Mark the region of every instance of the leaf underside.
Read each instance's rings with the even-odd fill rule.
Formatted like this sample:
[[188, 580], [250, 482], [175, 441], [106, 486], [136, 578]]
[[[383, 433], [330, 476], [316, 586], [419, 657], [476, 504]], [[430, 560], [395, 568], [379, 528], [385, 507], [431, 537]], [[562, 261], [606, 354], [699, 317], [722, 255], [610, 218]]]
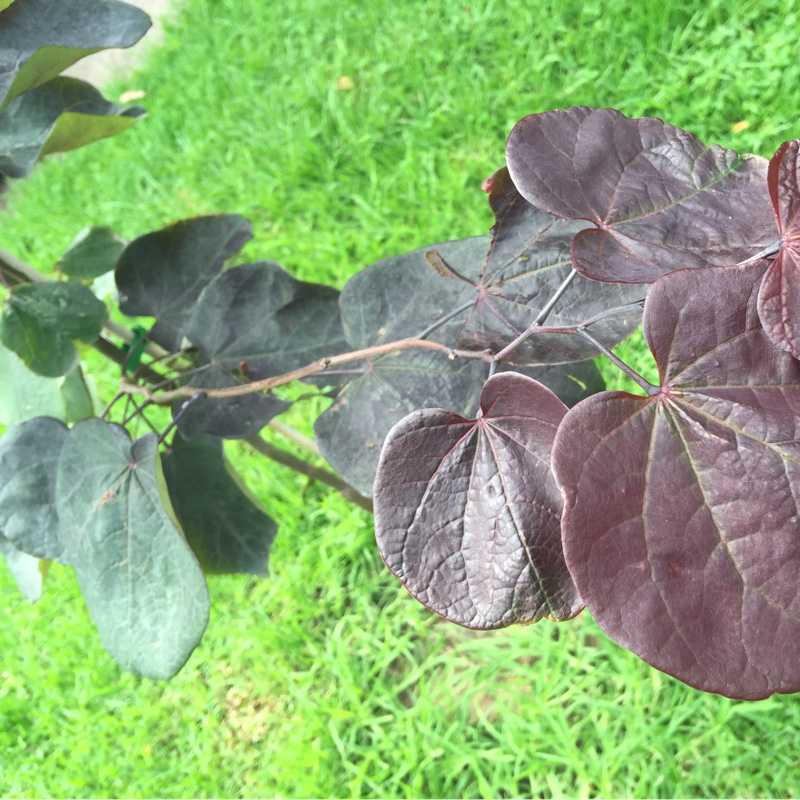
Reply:
[[557, 427], [567, 409], [548, 388], [522, 375], [507, 372], [489, 379], [481, 394], [481, 415], [473, 421], [440, 409], [421, 409], [404, 418], [389, 432], [375, 482], [375, 521], [377, 544], [387, 565], [417, 600], [449, 620], [473, 628], [497, 628], [520, 622], [570, 619], [583, 608], [563, 559], [560, 537], [561, 498], [550, 469], [550, 451]]
[[116, 135], [126, 130], [145, 115], [144, 109], [135, 106], [125, 108], [109, 102], [91, 85], [75, 78], [59, 77], [25, 93], [11, 101], [0, 114], [0, 174], [13, 178], [22, 178], [30, 174], [38, 160], [51, 153], [72, 150], [103, 138]]
[[800, 363], [774, 347], [761, 327], [756, 310], [758, 286], [768, 262], [762, 261], [743, 267], [680, 271], [664, 277], [650, 290], [644, 320], [646, 339], [658, 362], [662, 386], [652, 397], [638, 397], [623, 393], [602, 393], [587, 399], [568, 412], [555, 440], [553, 462], [556, 478], [564, 494], [563, 539], [567, 564], [585, 604], [607, 634], [654, 666], [697, 688], [747, 700], [800, 689], [800, 495]]
[[510, 135], [507, 147], [508, 168], [516, 186], [529, 203], [559, 217], [589, 221], [595, 226], [576, 234], [570, 247], [574, 269], [591, 279], [611, 282], [648, 283], [673, 270], [696, 267], [733, 265], [753, 256], [777, 240], [777, 231], [767, 189], [767, 164], [764, 159], [702, 144], [694, 135], [654, 118], [630, 119], [613, 109], [574, 108], [531, 115], [518, 122]]
[[0, 5], [0, 107], [21, 93], [48, 81], [85, 56], [106, 48], [127, 48], [136, 43], [151, 26], [150, 18], [139, 9], [125, 3], [114, 0], [27, 0], [11, 4], [4, 0]]

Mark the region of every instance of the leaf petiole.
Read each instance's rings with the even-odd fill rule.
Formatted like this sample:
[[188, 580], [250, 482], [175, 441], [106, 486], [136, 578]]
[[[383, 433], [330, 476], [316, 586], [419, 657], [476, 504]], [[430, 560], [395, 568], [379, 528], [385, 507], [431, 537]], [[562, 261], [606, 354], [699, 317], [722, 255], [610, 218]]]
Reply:
[[577, 328], [577, 332], [597, 347], [598, 350], [642, 388], [649, 396], [656, 394], [659, 388], [648, 381], [624, 362], [590, 333], [586, 327], [581, 326]]

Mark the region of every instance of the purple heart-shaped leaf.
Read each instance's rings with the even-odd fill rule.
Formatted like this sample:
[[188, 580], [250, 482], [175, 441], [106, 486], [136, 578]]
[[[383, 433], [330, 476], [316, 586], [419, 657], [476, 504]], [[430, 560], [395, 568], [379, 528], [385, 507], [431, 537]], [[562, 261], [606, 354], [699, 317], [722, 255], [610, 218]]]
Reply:
[[753, 256], [775, 241], [777, 234], [767, 189], [767, 161], [757, 156], [741, 156], [733, 151], [705, 145], [696, 136], [654, 118], [629, 119], [616, 110], [578, 107], [527, 116], [512, 129], [506, 149], [510, 175], [523, 197], [538, 208], [560, 217], [590, 221], [596, 226], [579, 232], [572, 241], [571, 254], [574, 269], [591, 279], [608, 282], [649, 283], [668, 272], [682, 268], [733, 265]]
[[561, 499], [550, 469], [550, 447], [566, 408], [549, 389], [529, 378], [512, 372], [491, 377], [481, 392], [481, 411], [474, 421], [441, 409], [424, 409], [410, 414], [393, 427], [385, 443], [375, 483], [375, 520], [377, 543], [387, 566], [419, 601], [449, 620], [473, 628], [489, 629], [548, 618], [560, 621], [575, 616], [583, 607], [564, 563], [560, 538]]
[[774, 347], [762, 329], [756, 310], [757, 289], [768, 262], [760, 261], [746, 266], [682, 271], [665, 276], [651, 288], [645, 307], [643, 328], [658, 365], [662, 385], [646, 398], [619, 392], [597, 393], [567, 413], [554, 443], [553, 467], [564, 496], [563, 541], [567, 564], [587, 607], [609, 636], [656, 667], [697, 688], [747, 700], [800, 689], [800, 363]]

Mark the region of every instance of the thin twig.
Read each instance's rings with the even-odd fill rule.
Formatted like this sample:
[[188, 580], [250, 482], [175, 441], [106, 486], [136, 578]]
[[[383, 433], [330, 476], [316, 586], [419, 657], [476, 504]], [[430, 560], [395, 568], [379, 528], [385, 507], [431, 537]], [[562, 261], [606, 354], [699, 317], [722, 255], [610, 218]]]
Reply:
[[[291, 372], [257, 381], [222, 388], [206, 390], [206, 396], [210, 399], [236, 397], [269, 390], [303, 378], [323, 372], [329, 367], [413, 348], [427, 349], [445, 353], [451, 358], [460, 357], [478, 359], [489, 362], [492, 357], [486, 352], [456, 350], [444, 344], [417, 338], [409, 338], [321, 359]], [[150, 387], [133, 384], [122, 378], [121, 387], [132, 394], [142, 395], [152, 402], [161, 405], [168, 404], [176, 399], [190, 396], [196, 391], [196, 387], [184, 386], [155, 396]]]
[[174, 414], [172, 421], [160, 435], [158, 440], [159, 444], [163, 443], [171, 430], [176, 427], [181, 419], [196, 402], [204, 397], [205, 393], [202, 391], [197, 391], [182, 404], [178, 412]]
[[[106, 406], [100, 416], [101, 419], [105, 419], [105, 418], [114, 406], [121, 398], [126, 396], [126, 392], [120, 390], [114, 397]], [[130, 400], [130, 395], [127, 396]]]
[[306, 436], [292, 427], [274, 417], [267, 425], [277, 433], [282, 436], [308, 451], [318, 456], [322, 455], [316, 441]]

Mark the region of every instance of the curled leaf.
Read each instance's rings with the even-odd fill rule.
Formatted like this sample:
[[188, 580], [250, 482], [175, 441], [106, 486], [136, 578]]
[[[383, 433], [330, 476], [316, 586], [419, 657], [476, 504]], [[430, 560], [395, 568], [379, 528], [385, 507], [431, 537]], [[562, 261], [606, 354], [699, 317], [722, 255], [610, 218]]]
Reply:
[[781, 238], [780, 250], [764, 276], [759, 297], [758, 310], [765, 331], [775, 345], [790, 353], [796, 358], [800, 358], [800, 145], [799, 138], [781, 146], [771, 160], [769, 167], [769, 188]]

